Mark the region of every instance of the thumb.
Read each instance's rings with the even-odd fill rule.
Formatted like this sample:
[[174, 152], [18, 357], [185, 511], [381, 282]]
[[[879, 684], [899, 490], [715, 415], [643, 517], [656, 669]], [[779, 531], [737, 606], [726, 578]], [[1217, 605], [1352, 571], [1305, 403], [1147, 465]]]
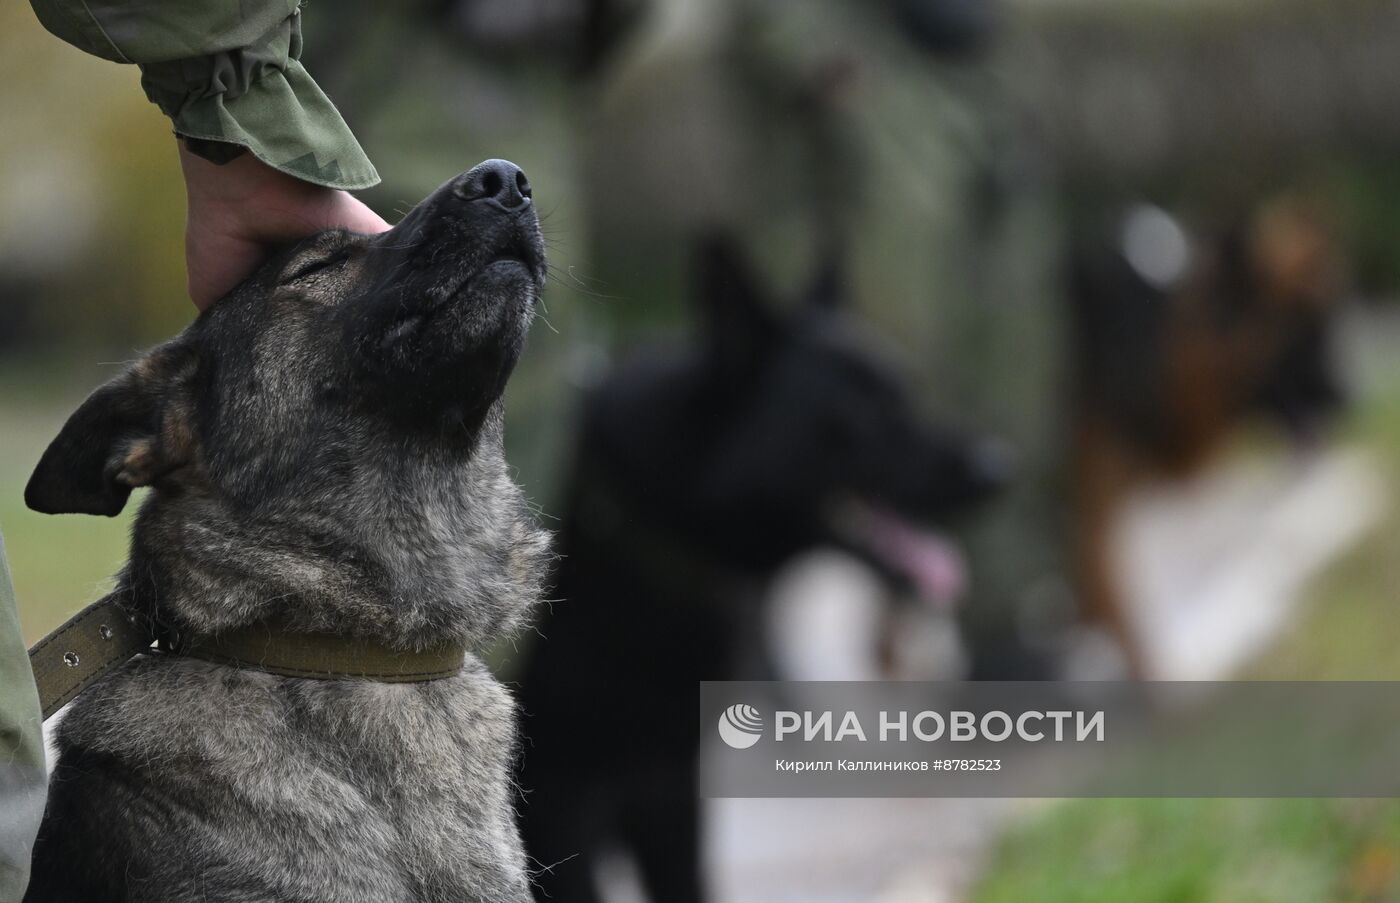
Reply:
[[357, 198], [345, 192], [337, 192], [337, 199], [330, 217], [322, 228], [342, 228], [350, 231], [368, 234], [375, 234], [388, 231], [391, 227], [385, 220]]

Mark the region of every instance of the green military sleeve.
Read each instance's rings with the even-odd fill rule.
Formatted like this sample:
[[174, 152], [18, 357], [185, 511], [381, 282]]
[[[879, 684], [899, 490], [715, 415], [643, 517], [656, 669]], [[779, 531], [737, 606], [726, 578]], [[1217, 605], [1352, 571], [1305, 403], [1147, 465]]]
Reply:
[[51, 33], [87, 52], [116, 62], [140, 64], [145, 94], [167, 114], [192, 151], [216, 162], [226, 162], [245, 148], [260, 160], [299, 179], [336, 188], [359, 189], [378, 183], [377, 173], [333, 104], [299, 63], [302, 50], [300, 0], [30, 0], [39, 20]]
[[0, 540], [0, 903], [17, 903], [24, 895], [33, 841], [43, 812], [46, 786], [42, 729], [37, 695], [20, 629], [3, 547]]

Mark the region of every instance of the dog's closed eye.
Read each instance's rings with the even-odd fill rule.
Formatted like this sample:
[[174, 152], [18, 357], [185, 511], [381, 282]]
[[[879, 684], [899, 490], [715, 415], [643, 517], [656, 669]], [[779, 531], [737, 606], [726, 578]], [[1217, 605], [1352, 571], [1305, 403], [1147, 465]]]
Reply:
[[350, 258], [350, 250], [339, 250], [325, 256], [305, 261], [295, 268], [286, 278], [286, 282], [295, 282], [314, 274], [344, 263]]

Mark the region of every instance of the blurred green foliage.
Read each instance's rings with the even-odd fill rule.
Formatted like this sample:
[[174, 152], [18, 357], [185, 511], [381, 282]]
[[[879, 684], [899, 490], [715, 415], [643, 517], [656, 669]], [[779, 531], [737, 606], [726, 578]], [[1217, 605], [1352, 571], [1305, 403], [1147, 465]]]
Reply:
[[174, 331], [195, 313], [186, 299], [183, 260], [183, 191], [168, 122], [143, 97], [136, 70], [87, 57], [43, 32], [26, 3], [0, 6], [0, 185], [0, 288], [4, 293], [6, 333], [0, 335], [0, 350], [73, 348], [128, 349], [145, 345]]

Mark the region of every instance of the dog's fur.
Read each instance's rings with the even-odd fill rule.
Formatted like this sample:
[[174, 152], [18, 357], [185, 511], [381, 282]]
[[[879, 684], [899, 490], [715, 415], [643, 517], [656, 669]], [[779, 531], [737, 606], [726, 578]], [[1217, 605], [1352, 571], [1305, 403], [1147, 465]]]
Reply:
[[651, 899], [673, 903], [700, 900], [696, 695], [699, 680], [763, 675], [761, 597], [766, 584], [782, 564], [813, 547], [841, 545], [863, 554], [833, 516], [843, 501], [858, 500], [897, 509], [914, 520], [929, 521], [988, 495], [1005, 478], [1002, 459], [984, 443], [919, 418], [905, 382], [855, 316], [845, 309], [834, 256], [787, 314], [768, 298], [733, 243], [716, 237], [702, 243], [696, 298], [702, 326], [695, 347], [652, 346], [616, 371], [586, 398], [574, 471], [560, 531], [561, 564], [554, 591], [560, 597], [542, 621], [522, 686], [526, 842], [532, 856], [549, 869], [538, 879], [549, 900], [576, 903], [598, 899], [592, 878], [601, 854], [618, 847], [635, 856]]
[[[457, 640], [477, 651], [523, 622], [538, 594], [547, 546], [503, 460], [501, 390], [520, 353], [544, 274], [542, 242], [524, 174], [502, 161], [490, 161], [444, 185], [383, 236], [323, 233], [278, 256], [184, 331], [97, 392], [72, 416], [37, 468], [25, 497], [39, 511], [115, 514], [135, 486], [153, 487], [135, 522], [131, 554], [116, 591], [124, 606], [169, 637], [209, 634], [275, 617], [298, 629], [374, 638], [406, 651]], [[515, 821], [510, 771], [515, 748], [514, 704], [474, 653], [459, 676], [425, 683], [295, 679], [168, 654], [140, 655], [86, 691], [70, 709], [57, 735], [60, 752], [27, 900], [37, 903], [324, 901], [527, 901], [530, 883]]]
[[1188, 263], [1172, 285], [1151, 285], [1124, 255], [1118, 220], [1111, 238], [1096, 232], [1081, 243], [1072, 264], [1073, 337], [1077, 375], [1073, 394], [1072, 499], [1077, 586], [1084, 618], [1115, 636], [1134, 674], [1150, 677], [1113, 565], [1112, 543], [1119, 515], [1134, 492], [1148, 483], [1186, 479], [1207, 465], [1241, 426], [1259, 418], [1273, 421], [1293, 440], [1307, 445], [1344, 398], [1329, 350], [1329, 336], [1346, 291], [1340, 249], [1322, 215], [1296, 199], [1280, 197], [1260, 205], [1234, 225], [1211, 234], [1188, 236]]

